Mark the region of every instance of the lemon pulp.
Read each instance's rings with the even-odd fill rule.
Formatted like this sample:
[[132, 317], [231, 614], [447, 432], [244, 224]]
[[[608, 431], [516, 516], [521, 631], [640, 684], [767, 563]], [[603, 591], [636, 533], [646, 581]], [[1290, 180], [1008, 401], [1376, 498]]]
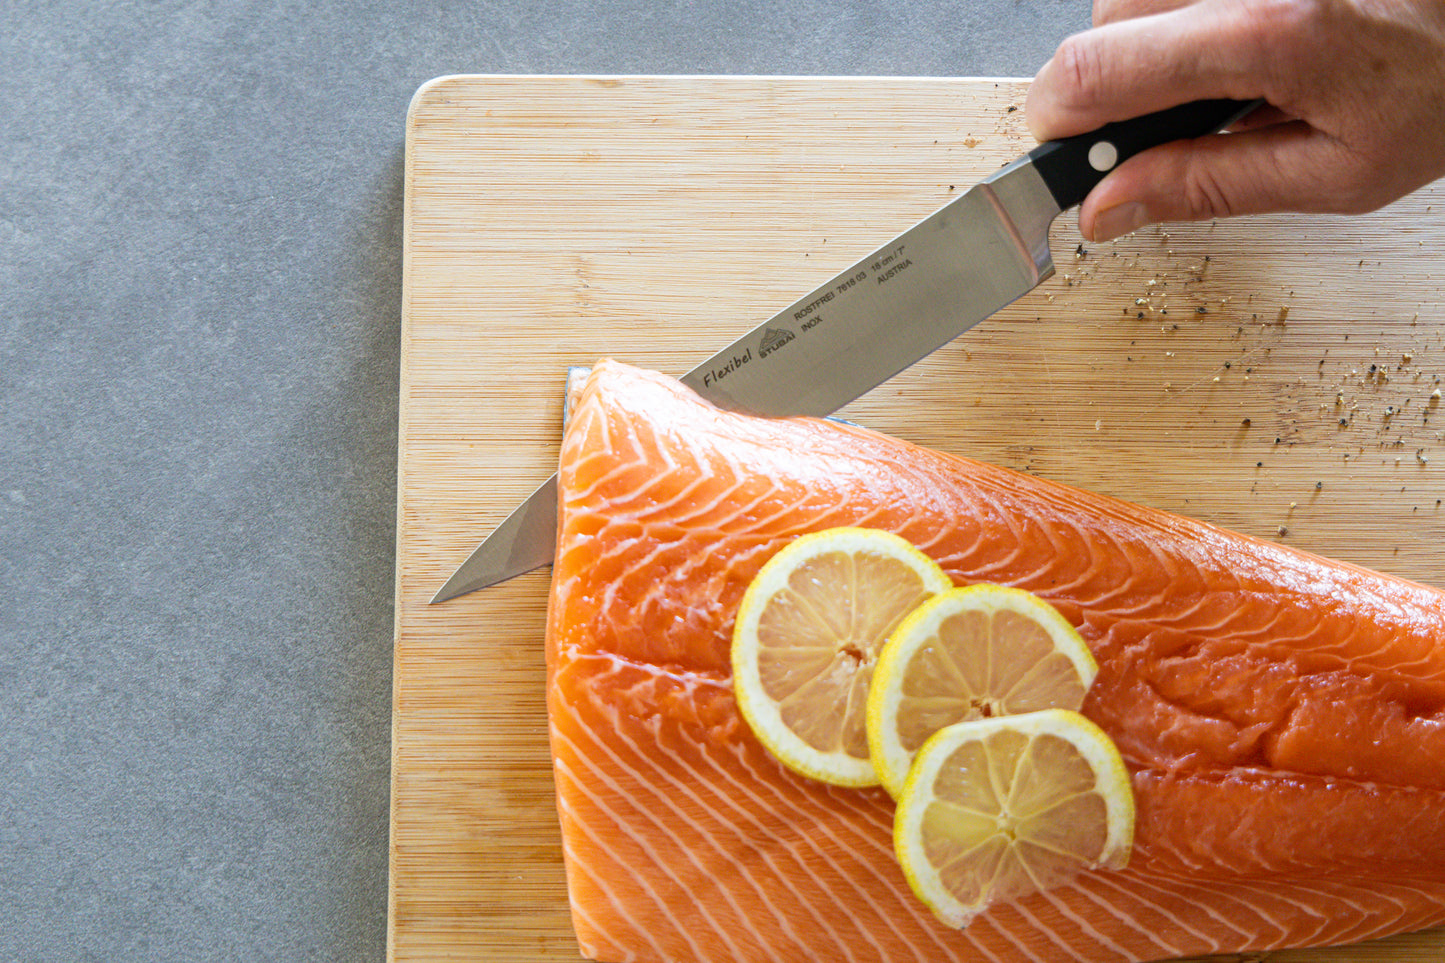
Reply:
[[1031, 593], [1011, 587], [981, 584], [942, 593], [924, 603], [902, 622], [881, 652], [870, 689], [866, 718], [870, 753], [882, 784], [896, 797], [901, 791], [914, 756], [931, 735], [954, 722], [1055, 708], [1080, 709], [1098, 668], [1080, 634], [1054, 607]]
[[742, 714], [761, 742], [789, 768], [816, 779], [847, 786], [875, 785], [878, 780], [869, 756], [866, 726], [867, 694], [880, 649], [905, 616], [928, 598], [951, 587], [949, 578], [933, 561], [904, 539], [882, 530], [847, 527], [813, 533], [791, 542], [764, 565], [745, 593], [734, 630], [732, 652], [735, 694]]
[[992, 903], [1011, 900], [1064, 883], [1086, 869], [1120, 868], [1127, 863], [1132, 842], [1134, 807], [1130, 778], [1115, 745], [1093, 722], [1071, 710], [1050, 710], [963, 722], [946, 727], [930, 738], [916, 758], [898, 802], [894, 830], [895, 852], [912, 889], [942, 922], [961, 928]]

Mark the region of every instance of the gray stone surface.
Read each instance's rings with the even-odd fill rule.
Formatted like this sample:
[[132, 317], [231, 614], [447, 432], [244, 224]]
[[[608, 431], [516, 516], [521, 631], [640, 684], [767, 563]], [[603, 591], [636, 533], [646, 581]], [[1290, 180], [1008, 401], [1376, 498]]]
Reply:
[[0, 6], [0, 890], [0, 960], [379, 960], [384, 958], [403, 125], [409, 96], [429, 77], [458, 72], [1030, 75], [1089, 14], [1087, 1], [729, 3], [650, 0], [438, 3], [5, 0]]

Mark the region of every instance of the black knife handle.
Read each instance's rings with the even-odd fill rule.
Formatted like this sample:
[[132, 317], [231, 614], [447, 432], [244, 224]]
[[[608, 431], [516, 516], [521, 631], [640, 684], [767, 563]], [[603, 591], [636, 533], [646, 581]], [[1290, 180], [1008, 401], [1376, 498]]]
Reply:
[[1044, 143], [1029, 153], [1034, 167], [1042, 177], [1061, 209], [1065, 210], [1081, 202], [1106, 174], [1135, 154], [1172, 141], [1203, 136], [1224, 129], [1264, 102], [1217, 99], [1191, 102], [1128, 120], [1109, 124], [1089, 133]]

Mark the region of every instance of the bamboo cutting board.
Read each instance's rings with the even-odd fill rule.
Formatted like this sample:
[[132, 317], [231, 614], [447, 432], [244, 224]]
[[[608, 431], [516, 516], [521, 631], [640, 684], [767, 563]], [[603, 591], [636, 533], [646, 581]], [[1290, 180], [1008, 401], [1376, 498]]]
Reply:
[[[575, 959], [553, 799], [543, 689], [546, 570], [434, 607], [426, 600], [508, 510], [556, 468], [565, 368], [606, 356], [678, 374], [1030, 146], [1022, 117], [1025, 82], [1000, 79], [454, 77], [433, 80], [417, 93], [408, 116], [395, 642], [389, 958], [398, 961]], [[1437, 184], [1367, 218], [1271, 217], [1145, 230], [1113, 244], [1080, 244], [1072, 217], [1061, 218], [1053, 233], [1057, 278], [847, 409], [847, 418], [902, 437], [1445, 587], [1445, 415], [1435, 390], [1445, 373], [1445, 185]], [[1445, 930], [1353, 947], [1252, 957], [1281, 963], [1438, 960], [1445, 956]]]

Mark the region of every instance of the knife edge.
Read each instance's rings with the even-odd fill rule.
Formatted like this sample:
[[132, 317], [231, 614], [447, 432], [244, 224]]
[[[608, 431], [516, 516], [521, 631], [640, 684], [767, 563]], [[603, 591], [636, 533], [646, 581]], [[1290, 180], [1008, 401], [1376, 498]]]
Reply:
[[557, 523], [558, 476], [554, 473], [506, 517], [476, 548], [431, 599], [431, 604], [443, 602], [545, 566], [553, 561]]

